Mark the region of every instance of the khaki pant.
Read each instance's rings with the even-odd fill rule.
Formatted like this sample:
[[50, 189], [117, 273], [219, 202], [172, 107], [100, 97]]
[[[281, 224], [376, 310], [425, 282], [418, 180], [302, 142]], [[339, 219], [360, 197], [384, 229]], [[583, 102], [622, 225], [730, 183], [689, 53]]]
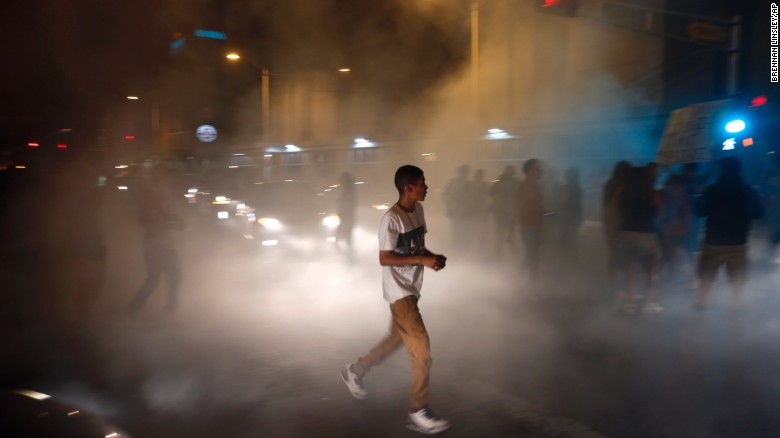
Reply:
[[379, 364], [403, 343], [410, 357], [412, 365], [412, 410], [420, 410], [428, 404], [429, 394], [429, 375], [432, 362], [430, 354], [430, 343], [427, 331], [417, 305], [418, 297], [414, 296], [408, 296], [395, 302], [390, 305], [392, 317], [389, 335], [378, 344], [365, 356], [359, 359], [353, 367], [353, 371], [361, 377], [373, 367]]

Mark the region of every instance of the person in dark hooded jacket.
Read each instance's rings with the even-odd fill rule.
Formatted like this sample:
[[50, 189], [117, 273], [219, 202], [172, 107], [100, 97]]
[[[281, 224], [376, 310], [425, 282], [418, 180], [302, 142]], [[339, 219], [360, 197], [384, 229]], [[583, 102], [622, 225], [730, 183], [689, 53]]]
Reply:
[[718, 159], [719, 179], [707, 187], [697, 205], [697, 214], [701, 217], [706, 217], [705, 236], [699, 261], [698, 272], [700, 283], [696, 305], [696, 309], [703, 309], [717, 273], [721, 265], [725, 265], [733, 293], [733, 306], [737, 309], [741, 307], [743, 289], [747, 279], [748, 262], [747, 257], [747, 243], [752, 221], [764, 217], [765, 211], [756, 191], [745, 183], [741, 175], [741, 161], [736, 157], [729, 156]]

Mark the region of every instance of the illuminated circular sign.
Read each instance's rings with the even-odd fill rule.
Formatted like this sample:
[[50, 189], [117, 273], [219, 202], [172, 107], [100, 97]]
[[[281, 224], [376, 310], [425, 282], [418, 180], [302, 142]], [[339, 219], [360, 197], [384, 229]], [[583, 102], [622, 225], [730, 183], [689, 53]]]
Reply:
[[199, 141], [208, 143], [212, 142], [216, 140], [218, 135], [217, 131], [215, 127], [210, 125], [200, 125], [196, 130], [196, 135]]

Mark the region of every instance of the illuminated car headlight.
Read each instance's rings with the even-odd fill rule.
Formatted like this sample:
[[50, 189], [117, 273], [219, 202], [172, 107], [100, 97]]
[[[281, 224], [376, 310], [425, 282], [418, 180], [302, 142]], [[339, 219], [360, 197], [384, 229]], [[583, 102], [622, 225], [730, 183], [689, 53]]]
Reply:
[[[254, 217], [253, 213], [254, 209], [248, 206], [244, 203], [238, 203], [236, 207], [236, 215], [239, 216], [250, 216]], [[251, 220], [254, 221], [254, 219]]]
[[214, 201], [212, 203], [216, 205], [224, 205], [229, 204], [231, 203], [231, 199], [224, 196], [216, 196]]
[[260, 218], [257, 222], [262, 225], [267, 229], [272, 231], [276, 231], [282, 228], [281, 222], [277, 219], [273, 218], [267, 218]]
[[322, 219], [322, 223], [325, 227], [330, 228], [334, 228], [338, 227], [341, 221], [340, 220], [339, 216], [335, 215], [331, 215], [327, 216]]

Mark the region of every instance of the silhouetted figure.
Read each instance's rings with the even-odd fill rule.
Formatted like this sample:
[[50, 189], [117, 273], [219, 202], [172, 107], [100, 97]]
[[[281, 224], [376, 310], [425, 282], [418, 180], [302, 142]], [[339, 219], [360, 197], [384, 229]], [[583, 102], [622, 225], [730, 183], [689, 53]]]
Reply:
[[557, 217], [560, 229], [560, 244], [564, 257], [570, 261], [575, 261], [577, 248], [578, 233], [583, 221], [582, 187], [581, 189], [579, 170], [576, 168], [568, 168], [565, 175], [566, 181], [561, 187], [560, 196], [561, 196], [560, 205]]
[[336, 244], [344, 246], [349, 261], [353, 261], [352, 234], [355, 220], [356, 198], [354, 180], [352, 174], [348, 172], [344, 172], [341, 176], [339, 191], [339, 197], [337, 203], [337, 213], [340, 219], [340, 222], [336, 232]]
[[502, 255], [504, 246], [508, 240], [514, 237], [510, 235], [515, 213], [515, 205], [517, 194], [519, 187], [519, 181], [516, 177], [516, 167], [509, 165], [504, 170], [497, 180], [490, 188], [490, 208], [493, 218], [495, 236], [494, 253], [497, 258]]
[[654, 175], [651, 169], [644, 167], [634, 167], [628, 171], [623, 185], [619, 192], [618, 203], [621, 219], [619, 239], [620, 255], [625, 264], [626, 276], [626, 293], [623, 304], [624, 311], [628, 314], [633, 314], [638, 310], [637, 293], [637, 281], [640, 276], [644, 281], [645, 297], [643, 309], [647, 313], [656, 313], [664, 309], [655, 302], [655, 281], [656, 265], [659, 251], [658, 232], [659, 197], [654, 189]]
[[661, 245], [661, 259], [659, 265], [659, 273], [665, 273], [665, 279], [670, 283], [676, 281], [676, 272], [686, 245], [686, 241], [693, 217], [692, 205], [688, 195], [685, 178], [681, 175], [673, 174], [668, 179], [661, 193], [660, 239]]
[[742, 304], [742, 296], [747, 279], [748, 263], [747, 241], [752, 221], [763, 217], [765, 211], [755, 190], [746, 184], [741, 175], [741, 162], [737, 157], [729, 156], [718, 159], [719, 179], [706, 188], [697, 207], [697, 214], [702, 217], [706, 217], [705, 235], [698, 268], [700, 286], [695, 308], [701, 309], [705, 307], [710, 290], [720, 266], [725, 265], [733, 294], [733, 306], [738, 309]]
[[167, 170], [161, 165], [156, 165], [151, 171], [151, 177], [143, 182], [136, 200], [139, 217], [143, 230], [144, 259], [146, 268], [146, 278], [129, 304], [130, 310], [134, 312], [142, 308], [149, 297], [158, 287], [163, 276], [166, 280], [167, 292], [166, 311], [171, 312], [175, 310], [178, 304], [178, 296], [181, 273], [180, 260], [175, 239], [174, 232], [183, 230], [183, 224], [180, 218], [174, 214], [167, 191], [170, 183]]
[[620, 267], [618, 247], [618, 237], [620, 229], [621, 220], [620, 211], [618, 205], [618, 194], [623, 185], [627, 173], [632, 167], [628, 161], [619, 161], [614, 166], [612, 175], [609, 180], [605, 183], [602, 194], [602, 224], [604, 236], [607, 245], [608, 271], [610, 278], [614, 281]]
[[415, 166], [405, 165], [396, 170], [394, 181], [399, 194], [399, 201], [384, 214], [379, 231], [379, 260], [382, 267], [382, 282], [384, 298], [389, 302], [392, 316], [389, 335], [355, 363], [344, 365], [341, 370], [341, 377], [354, 398], [363, 399], [368, 395], [362, 383], [363, 377], [375, 366], [380, 364], [403, 344], [409, 354], [412, 364], [412, 409], [409, 415], [409, 427], [425, 433], [438, 433], [450, 427], [448, 421], [435, 417], [429, 407], [429, 374], [432, 362], [430, 354], [430, 343], [428, 334], [418, 307], [424, 267], [438, 271], [446, 267], [446, 257], [435, 254], [425, 247], [425, 235], [427, 230], [422, 203], [426, 199], [427, 187], [423, 171]]
[[[562, 186], [559, 181], [557, 168], [544, 162], [540, 162], [542, 169], [542, 175], [539, 182], [541, 189], [545, 205], [559, 206], [561, 202], [561, 192]], [[556, 221], [543, 221], [542, 226], [542, 241], [557, 244], [560, 238], [560, 222]]]
[[[697, 263], [699, 253], [701, 249], [701, 240], [702, 220], [694, 214], [686, 235], [684, 249], [684, 261], [691, 267]], [[686, 163], [683, 167], [681, 173], [686, 185], [686, 193], [690, 203], [693, 207], [695, 198], [703, 193], [708, 176], [699, 173], [699, 165], [696, 163]]]
[[763, 260], [766, 267], [772, 267], [780, 262], [777, 255], [777, 248], [780, 243], [780, 166], [776, 165], [768, 179], [765, 197], [768, 231], [768, 240], [766, 250], [764, 251]]
[[481, 259], [487, 249], [487, 230], [488, 214], [489, 192], [490, 187], [485, 180], [485, 173], [483, 169], [477, 169], [474, 174], [474, 179], [469, 182], [467, 202], [468, 208], [467, 220], [472, 238], [471, 245], [467, 250], [476, 252], [476, 254]]
[[523, 166], [525, 177], [517, 192], [515, 223], [518, 225], [525, 248], [525, 255], [523, 264], [528, 272], [530, 281], [535, 284], [538, 280], [538, 276], [541, 259], [541, 249], [543, 238], [543, 219], [545, 215], [553, 213], [544, 209], [544, 200], [540, 180], [542, 176], [542, 169], [541, 162], [536, 159], [528, 159]]
[[468, 220], [470, 211], [468, 202], [470, 181], [468, 180], [470, 169], [468, 165], [462, 165], [457, 168], [457, 174], [447, 185], [443, 194], [447, 217], [450, 219], [451, 231], [451, 242], [454, 248], [461, 250], [467, 248], [472, 237], [469, 228]]

